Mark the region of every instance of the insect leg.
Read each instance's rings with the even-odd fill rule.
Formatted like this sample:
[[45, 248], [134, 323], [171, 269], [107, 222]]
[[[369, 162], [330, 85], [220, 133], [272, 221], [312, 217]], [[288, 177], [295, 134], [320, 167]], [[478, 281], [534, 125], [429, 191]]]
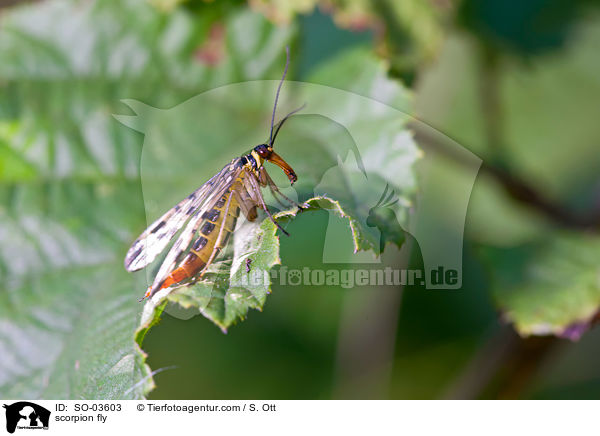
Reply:
[[248, 175], [244, 179], [245, 182], [247, 180], [251, 188], [248, 192], [252, 195], [254, 195], [256, 201], [266, 213], [274, 224], [286, 235], [289, 236], [289, 233], [278, 224], [271, 213], [266, 205], [262, 196], [260, 185], [258, 180], [254, 174], [248, 171]]
[[261, 168], [259, 175], [259, 183], [263, 186], [268, 186], [274, 197], [282, 207], [288, 207], [282, 203], [277, 196], [277, 194], [284, 198], [286, 200], [292, 205], [296, 206], [301, 210], [307, 208], [307, 204], [302, 205], [289, 198], [280, 191], [277, 186], [268, 173], [264, 168]]
[[[259, 170], [258, 179], [259, 183], [263, 188], [268, 186], [274, 198], [278, 203], [282, 207], [287, 209], [288, 205], [284, 204], [277, 195], [276, 188], [277, 188], [275, 184], [270, 177], [264, 167]], [[272, 185], [275, 185], [275, 189], [274, 189]], [[282, 196], [286, 198], [288, 197]]]
[[245, 184], [242, 184], [239, 189], [232, 190], [233, 195], [235, 195], [236, 199], [239, 204], [240, 208], [246, 217], [248, 221], [253, 221], [256, 219], [257, 215], [256, 207], [257, 203], [249, 192]]

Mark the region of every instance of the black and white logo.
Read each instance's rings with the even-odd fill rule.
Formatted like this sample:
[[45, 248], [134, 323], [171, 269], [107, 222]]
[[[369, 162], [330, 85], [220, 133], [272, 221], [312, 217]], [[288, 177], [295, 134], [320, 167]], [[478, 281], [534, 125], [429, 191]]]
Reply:
[[48, 429], [49, 421], [51, 412], [45, 408], [34, 403], [25, 401], [21, 401], [8, 405], [4, 404], [6, 416], [6, 428], [9, 433], [14, 433], [16, 429]]

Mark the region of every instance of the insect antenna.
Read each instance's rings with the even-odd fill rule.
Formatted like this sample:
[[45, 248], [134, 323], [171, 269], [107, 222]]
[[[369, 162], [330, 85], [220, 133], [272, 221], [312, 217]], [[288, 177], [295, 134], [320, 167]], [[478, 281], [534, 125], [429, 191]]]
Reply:
[[[290, 47], [286, 46], [286, 63], [285, 67], [284, 72], [278, 86], [275, 99], [272, 115], [269, 139], [267, 143], [270, 146], [272, 146], [281, 127], [287, 119], [297, 112], [303, 109], [306, 105], [306, 102], [300, 107], [292, 111], [285, 116], [282, 120], [278, 122], [276, 128], [274, 122], [278, 100], [281, 88], [287, 74], [289, 63], [289, 48]], [[275, 127], [275, 132], [273, 132]]]
[[306, 103], [303, 104], [303, 105], [287, 114], [277, 125], [277, 127], [273, 136], [272, 140], [270, 140], [269, 145], [271, 145], [272, 146], [281, 127], [287, 119], [293, 115], [306, 107]]
[[271, 124], [269, 141], [268, 144], [270, 145], [272, 144], [273, 136], [274, 121], [276, 110], [279, 95], [280, 91], [288, 70], [289, 62], [289, 48], [290, 47], [286, 46], [286, 63], [284, 71], [281, 79], [277, 89], [273, 110]]

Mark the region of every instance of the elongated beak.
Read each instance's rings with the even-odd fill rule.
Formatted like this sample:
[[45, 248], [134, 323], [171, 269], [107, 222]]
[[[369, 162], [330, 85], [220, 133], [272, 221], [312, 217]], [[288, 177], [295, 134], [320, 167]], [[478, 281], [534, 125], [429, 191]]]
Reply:
[[281, 168], [284, 172], [292, 184], [297, 181], [297, 177], [294, 171], [287, 163], [287, 162], [276, 153], [272, 152], [270, 157], [267, 160], [271, 162]]

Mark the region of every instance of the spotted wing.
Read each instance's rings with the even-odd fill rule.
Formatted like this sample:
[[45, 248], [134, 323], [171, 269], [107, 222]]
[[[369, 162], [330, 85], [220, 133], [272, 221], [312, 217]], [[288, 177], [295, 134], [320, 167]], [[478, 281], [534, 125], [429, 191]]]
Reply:
[[[126, 271], [136, 271], [146, 266], [155, 260], [173, 238], [176, 233], [189, 221], [182, 235], [187, 235], [186, 231], [199, 219], [204, 212], [198, 213], [202, 211], [209, 210], [212, 206], [232, 184], [239, 172], [238, 158], [234, 160], [199, 188], [168, 211], [148, 227], [136, 240], [127, 252], [124, 263]], [[166, 258], [159, 272], [165, 267]], [[177, 247], [181, 248], [182, 241]], [[174, 245], [169, 254], [176, 246]]]
[[151, 295], [158, 290], [169, 275], [176, 267], [178, 263], [188, 251], [189, 247], [205, 217], [205, 213], [213, 209], [218, 200], [222, 198], [230, 188], [242, 170], [241, 166], [234, 165], [235, 160], [229, 169], [227, 167], [223, 170], [220, 178], [216, 181], [215, 186], [210, 195], [187, 224], [185, 228], [182, 232], [169, 251], [162, 264], [154, 280], [150, 290]]

